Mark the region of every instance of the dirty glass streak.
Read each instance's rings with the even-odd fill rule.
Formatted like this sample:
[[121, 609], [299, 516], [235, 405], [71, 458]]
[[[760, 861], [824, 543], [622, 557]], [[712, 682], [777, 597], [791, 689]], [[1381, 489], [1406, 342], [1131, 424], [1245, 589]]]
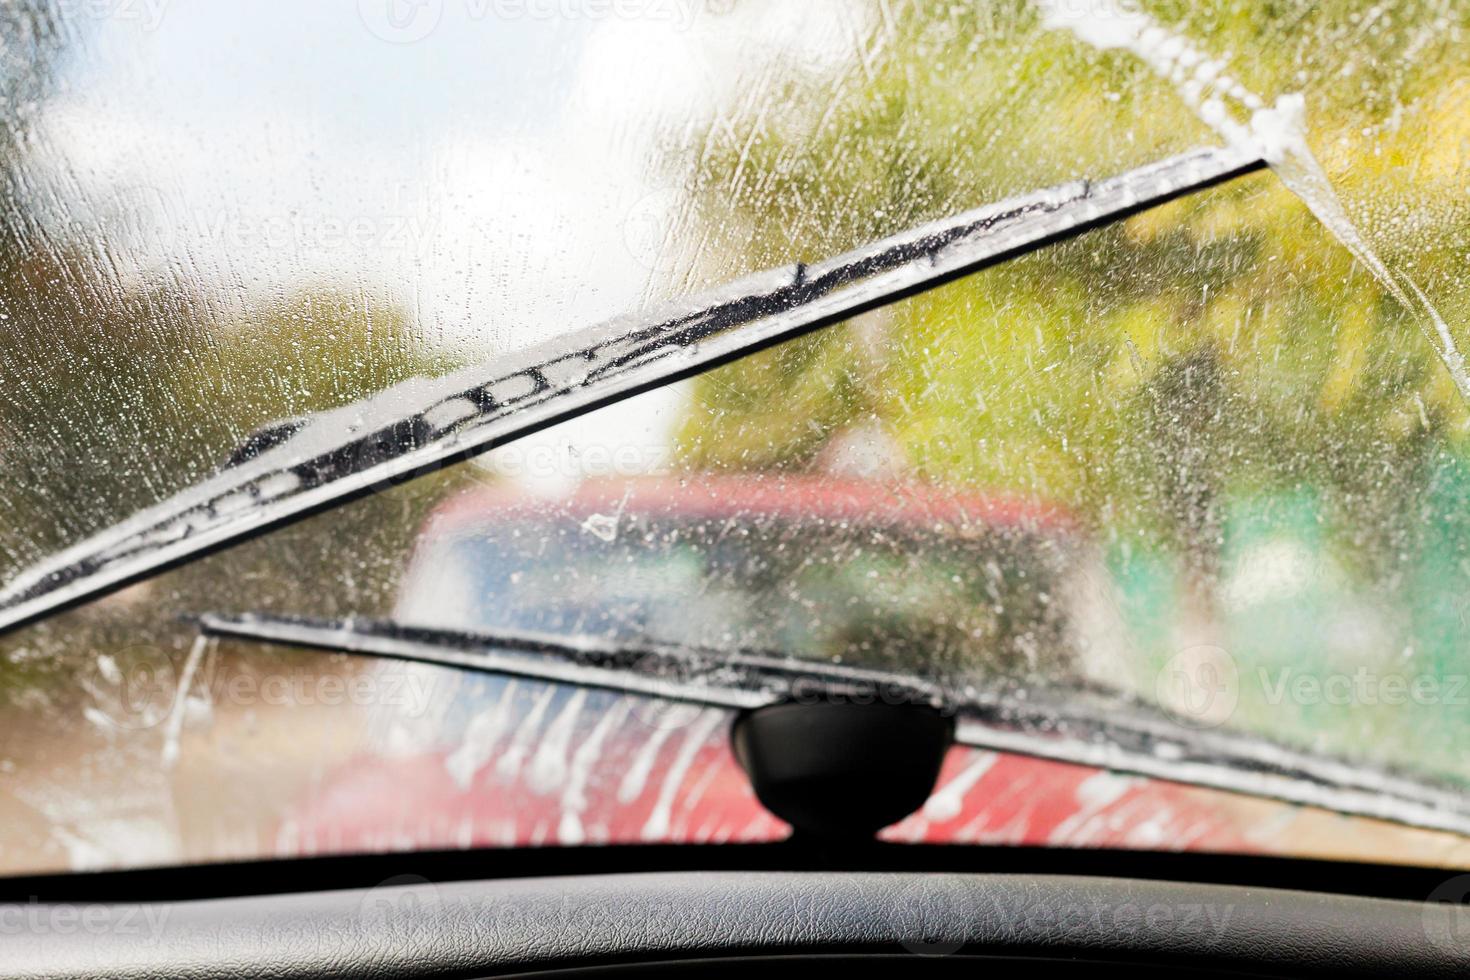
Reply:
[[704, 295], [659, 310], [617, 318], [532, 349], [436, 378], [417, 377], [345, 407], [269, 427], [244, 442], [217, 475], [29, 568], [0, 589], [0, 632], [10, 630], [260, 534], [647, 390], [661, 386], [1107, 223], [1265, 166], [1252, 148], [1198, 149], [1100, 181], [1073, 181], [933, 222], [814, 264], [796, 263], [751, 275]]

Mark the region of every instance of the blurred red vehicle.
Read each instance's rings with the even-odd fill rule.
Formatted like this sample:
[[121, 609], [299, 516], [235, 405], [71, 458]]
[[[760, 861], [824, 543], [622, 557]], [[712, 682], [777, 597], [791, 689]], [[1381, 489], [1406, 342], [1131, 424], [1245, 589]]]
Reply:
[[[779, 478], [702, 477], [589, 482], [565, 500], [537, 499], [507, 487], [487, 487], [453, 497], [430, 514], [403, 584], [394, 618], [403, 623], [474, 630], [511, 630], [673, 643], [733, 651], [761, 650], [945, 676], [958, 671], [1014, 685], [1039, 674], [1108, 683], [1119, 632], [1105, 570], [1066, 513], [1029, 501], [961, 496], [927, 485], [889, 485], [795, 476]], [[380, 708], [373, 722], [380, 750], [335, 772], [281, 828], [279, 849], [286, 853], [583, 843], [764, 841], [784, 837], [788, 828], [761, 808], [728, 748], [730, 712], [559, 684], [395, 663], [375, 669], [418, 674], [435, 693], [419, 717]], [[1245, 811], [1226, 794], [1036, 758], [956, 747], [925, 809], [884, 832], [888, 839], [1246, 851], [1260, 846], [1241, 826], [1289, 809], [1265, 802]]]

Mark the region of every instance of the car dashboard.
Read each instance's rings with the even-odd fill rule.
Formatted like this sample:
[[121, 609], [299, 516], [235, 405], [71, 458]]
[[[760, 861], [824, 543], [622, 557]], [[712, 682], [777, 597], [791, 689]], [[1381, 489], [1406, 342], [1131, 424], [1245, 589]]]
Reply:
[[285, 977], [462, 978], [512, 976], [732, 975], [756, 968], [776, 976], [823, 967], [881, 966], [908, 974], [953, 975], [982, 969], [991, 976], [1058, 974], [1097, 964], [1125, 966], [1140, 976], [1459, 976], [1470, 968], [1470, 945], [1460, 940], [1459, 906], [1261, 887], [1054, 874], [719, 870], [432, 882], [412, 876], [393, 877], [373, 887], [155, 902], [31, 902], [7, 907], [17, 916], [0, 934], [0, 958], [7, 976], [27, 978]]

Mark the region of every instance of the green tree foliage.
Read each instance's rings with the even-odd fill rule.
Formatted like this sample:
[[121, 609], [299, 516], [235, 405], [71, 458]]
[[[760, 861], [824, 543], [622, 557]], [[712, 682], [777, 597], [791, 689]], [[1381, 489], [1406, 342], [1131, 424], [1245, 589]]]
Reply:
[[[1107, 555], [1135, 643], [1135, 682], [1152, 698], [1157, 664], [1187, 644], [1228, 644], [1247, 684], [1247, 671], [1342, 655], [1324, 635], [1366, 608], [1380, 626], [1353, 628], [1354, 655], [1400, 670], [1464, 671], [1462, 608], [1470, 586], [1462, 504], [1447, 488], [1463, 486], [1467, 409], [1419, 319], [1390, 296], [1273, 173], [1260, 174], [1167, 205], [700, 378], [680, 438], [688, 466], [726, 469], [821, 468], [824, 442], [855, 426], [887, 432], [912, 477], [1031, 496], [1070, 507]], [[890, 232], [1038, 186], [1110, 174], [1221, 138], [1201, 123], [1174, 85], [1127, 50], [1096, 51], [1066, 31], [1046, 29], [1030, 3], [877, 3], [848, 63], [834, 73], [786, 65], [700, 141], [692, 204], [710, 270], [816, 259]], [[1180, 2], [1143, 4], [1155, 19], [1216, 58], [1267, 105], [1285, 93], [1304, 93], [1310, 143], [1348, 212], [1376, 252], [1433, 299], [1463, 349], [1470, 341], [1470, 291], [1463, 286], [1470, 227], [1470, 9], [1450, 2]], [[1262, 703], [1245, 690], [1234, 721], [1333, 751], [1381, 751], [1462, 776], [1465, 724], [1456, 709], [1298, 709]], [[1276, 534], [1316, 565], [1306, 592], [1259, 597], [1244, 618], [1225, 581], [1251, 535]]]
[[[189, 277], [142, 269], [135, 253], [143, 236], [166, 231], [159, 196], [125, 188], [73, 214], [61, 214], [46, 193], [47, 161], [36, 157], [32, 128], [58, 87], [67, 53], [81, 41], [78, 22], [40, 1], [0, 3], [0, 331], [0, 569], [12, 573], [212, 474], [247, 434], [274, 421], [344, 404], [418, 373], [438, 373], [451, 366], [426, 350], [403, 312], [330, 291], [281, 299], [222, 302]], [[72, 675], [102, 652], [146, 654], [189, 642], [174, 616], [229, 604], [246, 587], [287, 600], [309, 596], [323, 613], [383, 609], [419, 519], [445, 477], [402, 488], [291, 533], [240, 550], [0, 642], [0, 695], [23, 700], [78, 693]], [[268, 587], [287, 580], [299, 584], [299, 592]]]
[[[935, 479], [1024, 489], [1108, 521], [1154, 528], [1209, 569], [1221, 487], [1243, 482], [1341, 487], [1344, 505], [1391, 513], [1396, 501], [1363, 485], [1369, 459], [1414, 462], [1465, 426], [1466, 409], [1418, 326], [1272, 175], [1261, 175], [1151, 211], [1107, 230], [901, 304], [882, 325], [877, 369], [871, 339], [849, 324], [702, 379], [682, 438], [692, 465], [744, 468], [808, 465], [827, 434], [872, 417], [891, 430], [917, 472]], [[822, 256], [921, 221], [1015, 192], [1080, 176], [1101, 176], [1199, 144], [1217, 142], [1171, 86], [1126, 50], [1096, 52], [1065, 31], [1045, 30], [1029, 4], [908, 4], [875, 6], [872, 35], [841, 75], [776, 74], [759, 110], [721, 123], [705, 142], [694, 206], [742, 268]], [[1222, 2], [1155, 6], [1156, 18], [1228, 61], [1243, 83], [1266, 98], [1305, 89], [1315, 149], [1373, 243], [1436, 297], [1453, 324], [1470, 309], [1452, 281], [1468, 235], [1464, 193], [1470, 123], [1465, 11], [1451, 6]]]

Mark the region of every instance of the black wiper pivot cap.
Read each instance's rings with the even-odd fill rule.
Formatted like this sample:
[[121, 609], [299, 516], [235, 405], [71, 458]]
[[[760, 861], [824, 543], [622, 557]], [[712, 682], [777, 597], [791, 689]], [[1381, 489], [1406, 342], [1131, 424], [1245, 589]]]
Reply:
[[932, 793], [955, 729], [950, 715], [928, 705], [842, 702], [802, 703], [789, 702], [752, 709], [739, 715], [732, 730], [732, 747], [760, 802], [773, 814], [792, 825], [797, 837], [862, 840], [919, 809]]

